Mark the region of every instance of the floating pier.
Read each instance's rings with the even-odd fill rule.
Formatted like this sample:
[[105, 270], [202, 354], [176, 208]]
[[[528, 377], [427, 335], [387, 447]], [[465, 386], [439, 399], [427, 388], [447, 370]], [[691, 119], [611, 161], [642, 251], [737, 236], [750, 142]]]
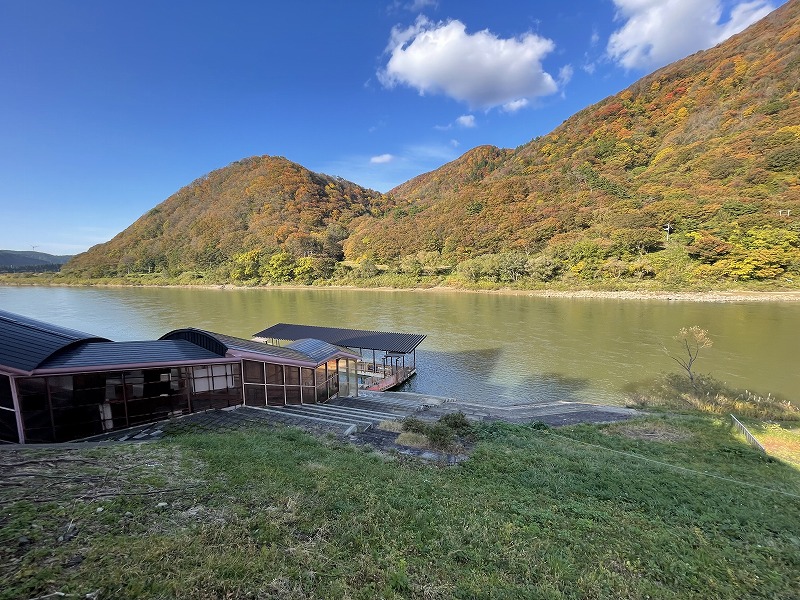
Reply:
[[286, 342], [310, 338], [319, 340], [357, 352], [362, 357], [357, 363], [358, 388], [371, 391], [386, 391], [399, 387], [416, 374], [416, 349], [427, 336], [421, 334], [388, 332], [279, 323], [253, 335], [254, 340], [277, 345]]

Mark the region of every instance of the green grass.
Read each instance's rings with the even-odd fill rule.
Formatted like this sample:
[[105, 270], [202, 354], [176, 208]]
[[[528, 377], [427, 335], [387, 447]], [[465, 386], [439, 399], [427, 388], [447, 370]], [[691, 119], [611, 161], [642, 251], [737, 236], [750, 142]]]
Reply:
[[795, 466], [800, 470], [800, 422], [768, 422], [747, 420], [744, 424], [769, 454]]
[[[26, 450], [0, 453], [0, 473], [31, 471], [51, 478], [9, 478], [27, 484], [0, 487], [0, 598], [31, 598], [58, 591], [80, 597], [100, 589], [99, 598], [698, 598], [797, 598], [800, 587], [800, 470], [746, 446], [725, 419], [707, 416], [658, 417], [610, 426], [582, 426], [553, 430], [497, 424], [476, 427], [476, 445], [470, 459], [452, 468], [387, 456], [287, 429], [183, 436], [155, 444], [66, 451]], [[48, 456], [92, 462], [41, 463]], [[32, 458], [41, 462], [11, 469], [9, 464]]]

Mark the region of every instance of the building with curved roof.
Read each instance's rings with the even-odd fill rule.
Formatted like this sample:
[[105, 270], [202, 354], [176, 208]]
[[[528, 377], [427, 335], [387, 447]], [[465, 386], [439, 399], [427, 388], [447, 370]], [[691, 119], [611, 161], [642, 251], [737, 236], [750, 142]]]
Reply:
[[119, 429], [199, 411], [245, 404], [252, 406], [319, 403], [339, 395], [357, 394], [356, 361], [361, 357], [349, 349], [317, 339], [298, 340], [283, 347], [192, 328], [173, 330], [157, 340], [115, 342], [103, 337], [69, 329], [0, 310], [0, 443], [59, 442], [80, 439]]

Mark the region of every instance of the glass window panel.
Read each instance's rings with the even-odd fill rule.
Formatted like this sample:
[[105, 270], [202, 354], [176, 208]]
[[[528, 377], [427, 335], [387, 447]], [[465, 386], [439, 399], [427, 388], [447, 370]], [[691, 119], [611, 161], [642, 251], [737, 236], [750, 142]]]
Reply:
[[14, 406], [12, 394], [10, 377], [2, 375], [0, 375], [0, 407], [5, 408], [13, 409]]
[[98, 406], [77, 406], [64, 409], [53, 408], [53, 420], [55, 432], [55, 439], [60, 442], [78, 439], [103, 433], [103, 426], [101, 416]]
[[81, 374], [73, 376], [73, 386], [74, 390], [73, 401], [76, 406], [87, 405], [99, 405], [105, 401], [106, 383], [106, 373], [91, 373], [89, 374]]
[[298, 386], [286, 386], [286, 404], [301, 404], [301, 388]]
[[285, 385], [300, 385], [300, 371], [299, 367], [285, 366]]
[[118, 373], [109, 374], [106, 379], [106, 389], [105, 393], [108, 400], [112, 402], [123, 402], [123, 390], [122, 375]]
[[222, 377], [216, 376], [213, 379], [213, 390], [220, 390], [224, 391], [230, 387], [232, 387], [232, 383], [227, 376]]
[[245, 403], [250, 406], [262, 406], [266, 405], [265, 389], [263, 385], [245, 385]]
[[162, 396], [169, 395], [171, 390], [169, 378], [170, 371], [162, 369], [152, 369], [144, 371], [144, 380], [143, 397], [148, 398], [156, 398]]
[[[4, 408], [0, 408], [0, 441], [10, 443], [17, 443], [20, 441], [18, 435], [16, 417], [15, 412]], [[0, 387], [2, 387], [2, 379], [0, 376]]]
[[282, 365], [279, 365], [270, 363], [266, 363], [267, 379], [268, 384], [280, 385], [284, 385], [283, 373], [283, 369]]
[[130, 401], [134, 399], [142, 398], [144, 389], [143, 385], [144, 383], [144, 379], [142, 371], [135, 370], [137, 371], [128, 371], [124, 373], [126, 399]]
[[28, 378], [19, 380], [18, 381], [19, 400], [23, 412], [28, 411], [49, 410], [49, 405], [46, 386], [44, 378]]
[[267, 395], [268, 405], [284, 405], [285, 403], [284, 386], [273, 386], [267, 385]]
[[328, 399], [327, 390], [327, 385], [323, 382], [321, 386], [317, 386], [316, 390], [317, 402], [324, 402]]
[[264, 363], [252, 361], [244, 361], [244, 381], [247, 383], [264, 383]]
[[308, 404], [316, 402], [315, 391], [315, 387], [302, 387], [302, 402]]
[[50, 399], [53, 407], [70, 407], [73, 403], [73, 376], [52, 376], [47, 379], [50, 395]]
[[301, 368], [301, 382], [303, 386], [315, 386], [314, 374], [314, 370], [309, 368]]
[[24, 418], [24, 430], [26, 442], [31, 443], [43, 443], [56, 441], [53, 432], [48, 411], [46, 417], [37, 413], [37, 419], [34, 420], [34, 415], [25, 414]]

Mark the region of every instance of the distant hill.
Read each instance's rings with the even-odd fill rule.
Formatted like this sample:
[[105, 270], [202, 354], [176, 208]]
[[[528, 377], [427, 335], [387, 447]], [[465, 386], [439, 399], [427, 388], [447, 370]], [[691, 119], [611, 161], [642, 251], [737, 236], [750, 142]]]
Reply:
[[55, 271], [72, 258], [72, 255], [53, 255], [40, 252], [28, 251], [0, 250], [0, 272], [15, 272], [28, 270], [45, 271]]
[[800, 273], [800, 0], [791, 0], [763, 20], [712, 49], [695, 54], [648, 75], [625, 90], [577, 113], [549, 134], [512, 150], [481, 145], [435, 171], [416, 177], [384, 195], [337, 178], [312, 172], [281, 157], [251, 157], [210, 173], [174, 194], [109, 242], [76, 257], [63, 270], [88, 277], [159, 271], [172, 275], [195, 270], [232, 280], [307, 281], [346, 272], [344, 265], [360, 264], [360, 276], [373, 275], [377, 265], [415, 275], [455, 268], [464, 280], [501, 282], [564, 280], [568, 281], [657, 279], [667, 286], [706, 281], [766, 280], [792, 282]]

